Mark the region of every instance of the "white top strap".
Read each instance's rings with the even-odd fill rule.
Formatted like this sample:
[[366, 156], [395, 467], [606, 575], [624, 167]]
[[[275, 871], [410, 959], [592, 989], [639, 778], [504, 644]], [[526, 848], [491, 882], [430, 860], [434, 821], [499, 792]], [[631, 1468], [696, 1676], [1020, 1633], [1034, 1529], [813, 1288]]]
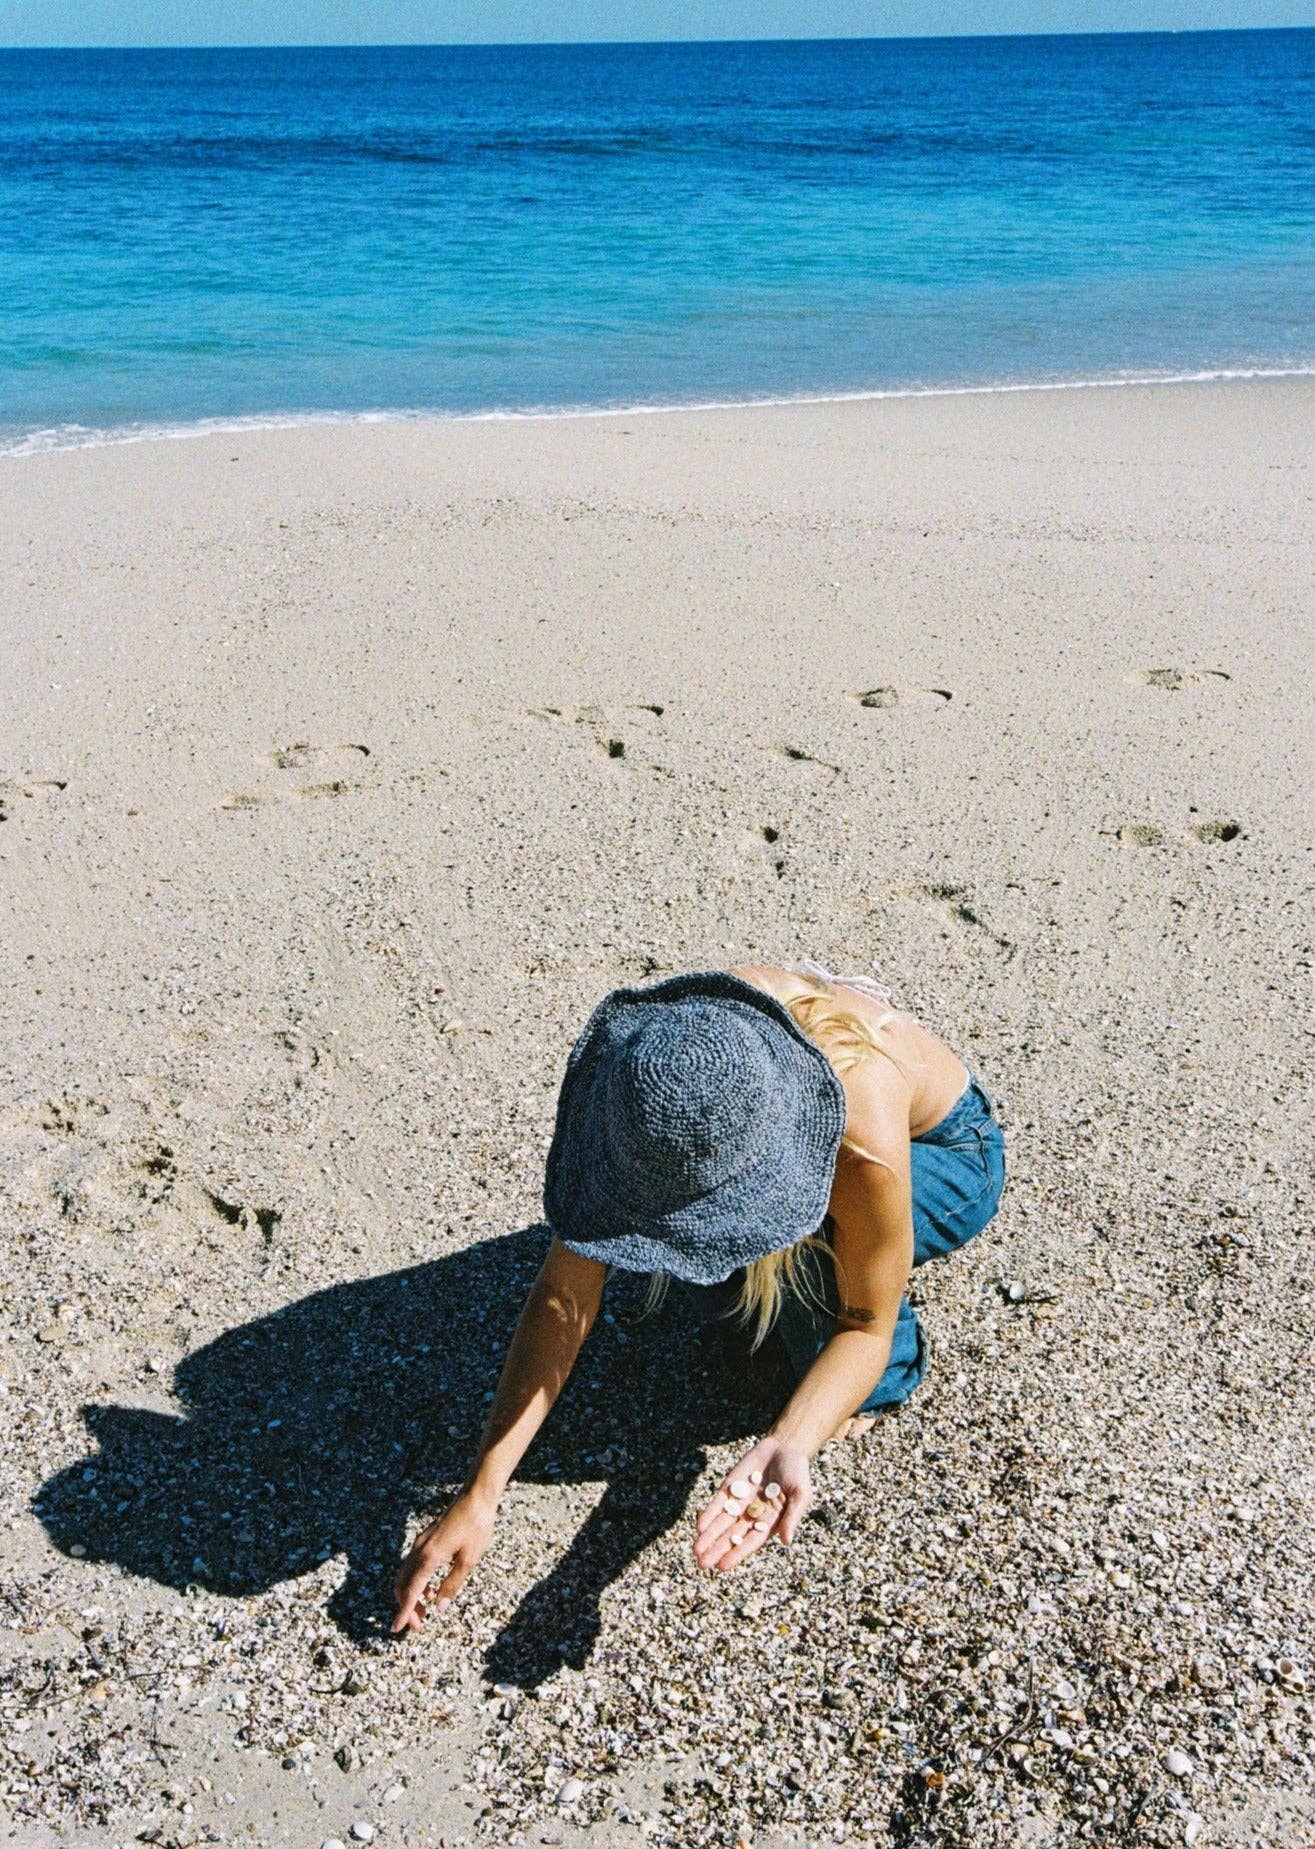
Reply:
[[889, 991], [870, 976], [862, 974], [844, 976], [833, 974], [813, 959], [803, 958], [794, 966], [799, 972], [809, 974], [829, 984], [840, 984], [853, 988], [882, 1002], [893, 1009], [894, 1003]]

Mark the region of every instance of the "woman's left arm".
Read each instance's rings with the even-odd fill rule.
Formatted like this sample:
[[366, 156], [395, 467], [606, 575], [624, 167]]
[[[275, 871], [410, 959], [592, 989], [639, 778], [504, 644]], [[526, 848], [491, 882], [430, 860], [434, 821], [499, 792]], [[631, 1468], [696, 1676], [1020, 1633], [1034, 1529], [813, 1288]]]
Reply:
[[[868, 1157], [847, 1156], [837, 1172], [830, 1203], [839, 1305], [835, 1333], [827, 1340], [766, 1436], [734, 1466], [698, 1522], [694, 1555], [701, 1566], [730, 1570], [775, 1534], [789, 1544], [813, 1500], [808, 1462], [865, 1401], [886, 1370], [901, 1298], [912, 1268], [914, 1246], [907, 1092], [901, 1106], [894, 1084], [884, 1076], [863, 1086], [862, 1100], [850, 1099], [849, 1129]], [[772, 1484], [780, 1486], [770, 1528], [753, 1527], [726, 1505], [731, 1483], [749, 1483], [759, 1496]]]

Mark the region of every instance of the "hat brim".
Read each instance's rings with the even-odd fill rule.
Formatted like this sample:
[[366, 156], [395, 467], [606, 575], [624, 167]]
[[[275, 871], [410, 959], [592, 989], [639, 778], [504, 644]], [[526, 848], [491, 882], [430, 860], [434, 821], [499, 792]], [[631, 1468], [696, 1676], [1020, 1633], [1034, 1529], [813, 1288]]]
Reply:
[[[829, 1060], [777, 999], [723, 970], [676, 976], [645, 989], [616, 989], [598, 1005], [568, 1057], [545, 1174], [544, 1205], [548, 1225], [569, 1250], [624, 1269], [665, 1273], [696, 1285], [720, 1282], [751, 1261], [785, 1248], [816, 1232], [825, 1218], [845, 1119], [845, 1093]], [[616, 1171], [607, 1160], [604, 1140], [597, 1132], [599, 1054], [619, 1016], [635, 1006], [699, 996], [751, 1011], [766, 1037], [789, 1102], [781, 1115], [788, 1128], [774, 1152], [709, 1192], [654, 1214], [636, 1206], [636, 1178]]]

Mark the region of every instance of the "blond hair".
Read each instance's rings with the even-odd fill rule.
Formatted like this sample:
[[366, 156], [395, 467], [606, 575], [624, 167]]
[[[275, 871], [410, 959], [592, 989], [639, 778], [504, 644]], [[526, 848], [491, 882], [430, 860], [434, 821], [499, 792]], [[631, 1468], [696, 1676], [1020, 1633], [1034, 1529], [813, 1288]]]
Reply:
[[[873, 1025], [837, 1000], [830, 984], [805, 972], [790, 971], [789, 989], [777, 995], [803, 1032], [820, 1047], [839, 1076], [876, 1053], [900, 1064], [883, 1038], [883, 1030], [896, 1018], [892, 1007]], [[758, 1349], [776, 1319], [787, 1289], [811, 1301], [820, 1309], [827, 1309], [817, 1278], [819, 1256], [832, 1254], [828, 1241], [814, 1233], [792, 1244], [748, 1262], [733, 1313], [753, 1330], [751, 1348]], [[665, 1293], [667, 1278], [659, 1272], [650, 1284], [648, 1307], [654, 1307]], [[841, 1147], [872, 1161], [882, 1161], [847, 1134], [842, 1134]]]
[[[895, 1059], [882, 1034], [896, 1014], [891, 1007], [874, 1026], [838, 1001], [829, 983], [802, 972], [790, 972], [790, 989], [778, 996], [803, 1031], [823, 1050], [838, 1075], [876, 1054]], [[749, 1261], [734, 1310], [742, 1323], [752, 1328], [752, 1349], [758, 1349], [778, 1315], [785, 1292], [789, 1290], [813, 1302], [820, 1310], [826, 1308], [817, 1277], [819, 1257], [831, 1255], [830, 1243], [815, 1233], [797, 1242]], [[880, 1159], [844, 1132], [840, 1147], [879, 1163]]]

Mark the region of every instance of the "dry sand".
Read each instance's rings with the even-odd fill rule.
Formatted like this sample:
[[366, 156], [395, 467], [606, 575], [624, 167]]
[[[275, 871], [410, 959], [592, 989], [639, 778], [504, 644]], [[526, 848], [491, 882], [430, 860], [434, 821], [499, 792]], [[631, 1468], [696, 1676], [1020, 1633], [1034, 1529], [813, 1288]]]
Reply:
[[[1240, 383], [495, 423], [418, 422], [213, 435], [4, 462], [0, 1190], [6, 1286], [0, 1365], [0, 1816], [19, 1843], [459, 1843], [1296, 1844], [1312, 1842], [1311, 703], [1315, 385]], [[1000, 1219], [973, 1248], [916, 1279], [934, 1353], [927, 1387], [868, 1440], [819, 1461], [822, 1519], [736, 1575], [700, 1578], [688, 1538], [711, 1477], [771, 1415], [771, 1386], [624, 1288], [512, 1492], [493, 1551], [449, 1621], [405, 1643], [385, 1638], [392, 1565], [407, 1533], [462, 1473], [505, 1338], [539, 1251], [540, 1173], [562, 1059], [603, 991], [680, 969], [804, 955], [879, 974], [971, 1061], [1001, 1101], [1012, 1173]]]

